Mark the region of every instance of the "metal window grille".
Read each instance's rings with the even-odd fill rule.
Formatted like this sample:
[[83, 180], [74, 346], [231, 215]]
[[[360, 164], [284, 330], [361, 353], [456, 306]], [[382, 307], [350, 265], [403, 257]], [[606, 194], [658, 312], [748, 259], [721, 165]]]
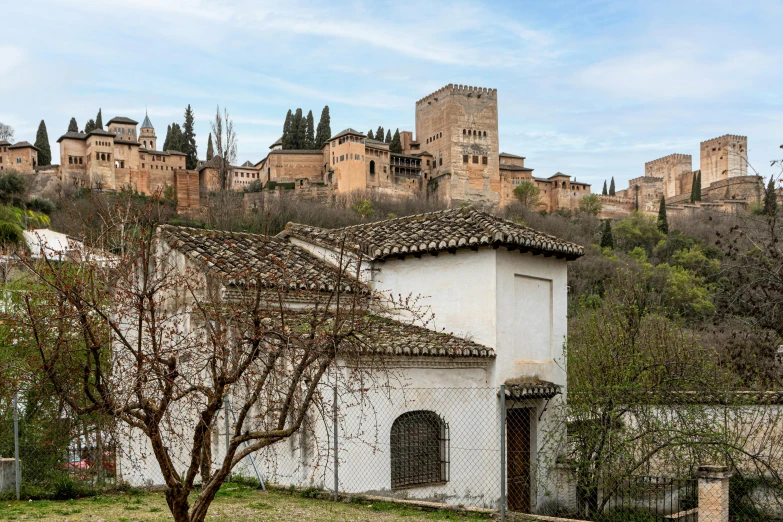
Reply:
[[399, 416], [392, 425], [390, 436], [391, 470], [391, 485], [393, 489], [449, 482], [449, 425], [435, 413], [430, 411], [412, 411]]

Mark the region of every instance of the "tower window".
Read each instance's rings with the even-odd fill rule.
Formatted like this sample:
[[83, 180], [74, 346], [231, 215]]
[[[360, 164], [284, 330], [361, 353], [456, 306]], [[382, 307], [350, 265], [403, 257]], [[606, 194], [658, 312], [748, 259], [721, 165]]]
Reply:
[[476, 156], [474, 155], [472, 159], [474, 164], [478, 164], [478, 156]]
[[488, 160], [487, 156], [482, 156], [482, 164], [487, 165], [488, 161]]
[[468, 163], [468, 155], [463, 155], [463, 163]]
[[485, 137], [487, 137], [487, 133], [485, 130], [483, 133], [484, 138]]
[[463, 135], [467, 134], [466, 133], [466, 129], [463, 129]]

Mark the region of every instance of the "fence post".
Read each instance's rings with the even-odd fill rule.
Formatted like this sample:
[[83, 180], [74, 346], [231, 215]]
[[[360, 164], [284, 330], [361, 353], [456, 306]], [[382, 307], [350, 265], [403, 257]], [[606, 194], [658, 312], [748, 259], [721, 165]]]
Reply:
[[699, 522], [729, 522], [729, 480], [732, 474], [727, 466], [704, 465], [699, 467], [698, 474], [698, 502]]
[[15, 462], [15, 488], [17, 502], [20, 500], [21, 486], [21, 468], [19, 450], [19, 437], [18, 414], [18, 392], [15, 391], [13, 400], [14, 418], [14, 440]]
[[506, 414], [505, 391], [505, 383], [500, 386], [500, 474], [500, 518], [501, 522], [505, 521], [506, 499], [506, 439], [505, 427]]
[[333, 391], [333, 429], [334, 461], [334, 502], [338, 501], [339, 474], [338, 473], [338, 401], [337, 378], [337, 372], [335, 367], [335, 379]]
[[[227, 393], [224, 399], [224, 416], [225, 438], [225, 448], [226, 456], [228, 456], [230, 444], [230, 432], [229, 409], [229, 399]], [[229, 481], [231, 478], [231, 474], [229, 471]]]

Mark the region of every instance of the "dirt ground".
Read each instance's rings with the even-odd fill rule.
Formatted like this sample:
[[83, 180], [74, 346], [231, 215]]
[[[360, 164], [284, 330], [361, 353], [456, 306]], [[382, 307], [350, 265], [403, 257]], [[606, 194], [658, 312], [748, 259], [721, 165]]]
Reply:
[[[336, 503], [292, 493], [275, 491], [265, 492], [234, 484], [226, 484], [216, 497], [209, 511], [207, 520], [219, 522], [272, 521], [358, 521], [377, 522], [447, 520], [471, 521], [486, 520], [490, 518], [480, 515], [437, 511], [427, 511], [385, 502], [363, 503]], [[40, 500], [34, 501], [0, 501], [0, 520], [74, 521], [107, 522], [155, 521], [172, 520], [162, 493], [131, 492], [122, 494], [61, 501]]]

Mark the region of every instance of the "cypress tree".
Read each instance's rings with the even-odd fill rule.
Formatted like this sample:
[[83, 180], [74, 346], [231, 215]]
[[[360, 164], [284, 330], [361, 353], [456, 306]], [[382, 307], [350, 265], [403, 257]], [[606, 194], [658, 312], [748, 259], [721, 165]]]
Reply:
[[315, 143], [316, 148], [321, 148], [331, 138], [330, 115], [328, 105], [323, 108], [317, 129]]
[[402, 149], [400, 137], [399, 129], [396, 129], [393, 137], [391, 140], [389, 150], [390, 148], [390, 152], [398, 153], [402, 153]]
[[170, 139], [168, 143], [168, 148], [164, 150], [170, 150], [174, 151], [185, 152], [185, 140], [184, 135], [181, 128], [179, 124], [175, 123], [170, 126]]
[[609, 195], [614, 196], [616, 195], [615, 186], [615, 182], [613, 177], [612, 176], [609, 188]]
[[168, 125], [166, 134], [162, 150], [164, 151], [169, 150], [171, 150], [171, 141], [172, 129], [172, 125]]
[[376, 129], [375, 138], [376, 140], [382, 142], [384, 141], [385, 132], [383, 127], [379, 126], [377, 130]]
[[211, 133], [210, 131], [208, 138], [208, 141], [206, 155], [206, 161], [208, 161], [212, 159], [214, 155], [214, 151]]
[[183, 136], [183, 148], [182, 152], [186, 154], [186, 169], [191, 170], [195, 170], [198, 164], [196, 137], [194, 129], [194, 115], [190, 103], [186, 109]]
[[392, 140], [392, 136], [390, 130], [390, 129], [386, 131], [385, 143], [390, 144], [391, 144]]
[[701, 201], [701, 173], [699, 169], [697, 176], [696, 193], [696, 197], [695, 201]]
[[306, 144], [306, 121], [303, 116], [301, 108], [298, 108], [294, 114], [291, 127], [292, 135], [293, 136], [292, 143], [293, 144], [292, 148], [299, 150], [304, 149]]
[[91, 119], [86, 123], [84, 130], [84, 133], [88, 133], [96, 129], [95, 121]]
[[99, 109], [98, 114], [97, 114], [95, 122], [95, 128], [98, 129], [103, 129], [102, 116], [102, 112], [100, 108]]
[[374, 136], [372, 129], [370, 129], [367, 134], [367, 138], [373, 140], [375, 139]]
[[693, 171], [692, 187], [690, 199], [690, 203], [693, 204], [696, 200], [696, 196], [697, 186], [698, 180], [697, 171]]
[[38, 165], [43, 166], [51, 165], [51, 157], [52, 157], [48, 134], [44, 120], [41, 120], [36, 136], [35, 145], [39, 150], [38, 155]]
[[609, 195], [608, 194], [607, 184], [606, 179], [603, 184], [602, 195], [607, 196], [605, 195]]
[[666, 211], [666, 203], [663, 194], [661, 197], [658, 214], [657, 223], [658, 230], [667, 235], [669, 230], [668, 227], [668, 223]]
[[292, 123], [293, 115], [291, 110], [289, 109], [286, 116], [283, 128], [282, 141], [282, 149], [289, 149], [294, 148], [291, 146], [292, 136]]
[[67, 132], [78, 132], [78, 125], [76, 119], [72, 117], [69, 123]]
[[610, 220], [606, 219], [604, 222], [600, 244], [601, 248], [608, 248], [613, 249], [614, 247], [613, 235], [612, 234]]
[[777, 215], [778, 209], [777, 196], [775, 190], [775, 185], [774, 180], [771, 176], [765, 191], [764, 200], [764, 214], [771, 218]]
[[306, 128], [305, 145], [305, 149], [315, 149], [315, 139], [314, 118], [311, 110], [309, 110], [306, 119]]

